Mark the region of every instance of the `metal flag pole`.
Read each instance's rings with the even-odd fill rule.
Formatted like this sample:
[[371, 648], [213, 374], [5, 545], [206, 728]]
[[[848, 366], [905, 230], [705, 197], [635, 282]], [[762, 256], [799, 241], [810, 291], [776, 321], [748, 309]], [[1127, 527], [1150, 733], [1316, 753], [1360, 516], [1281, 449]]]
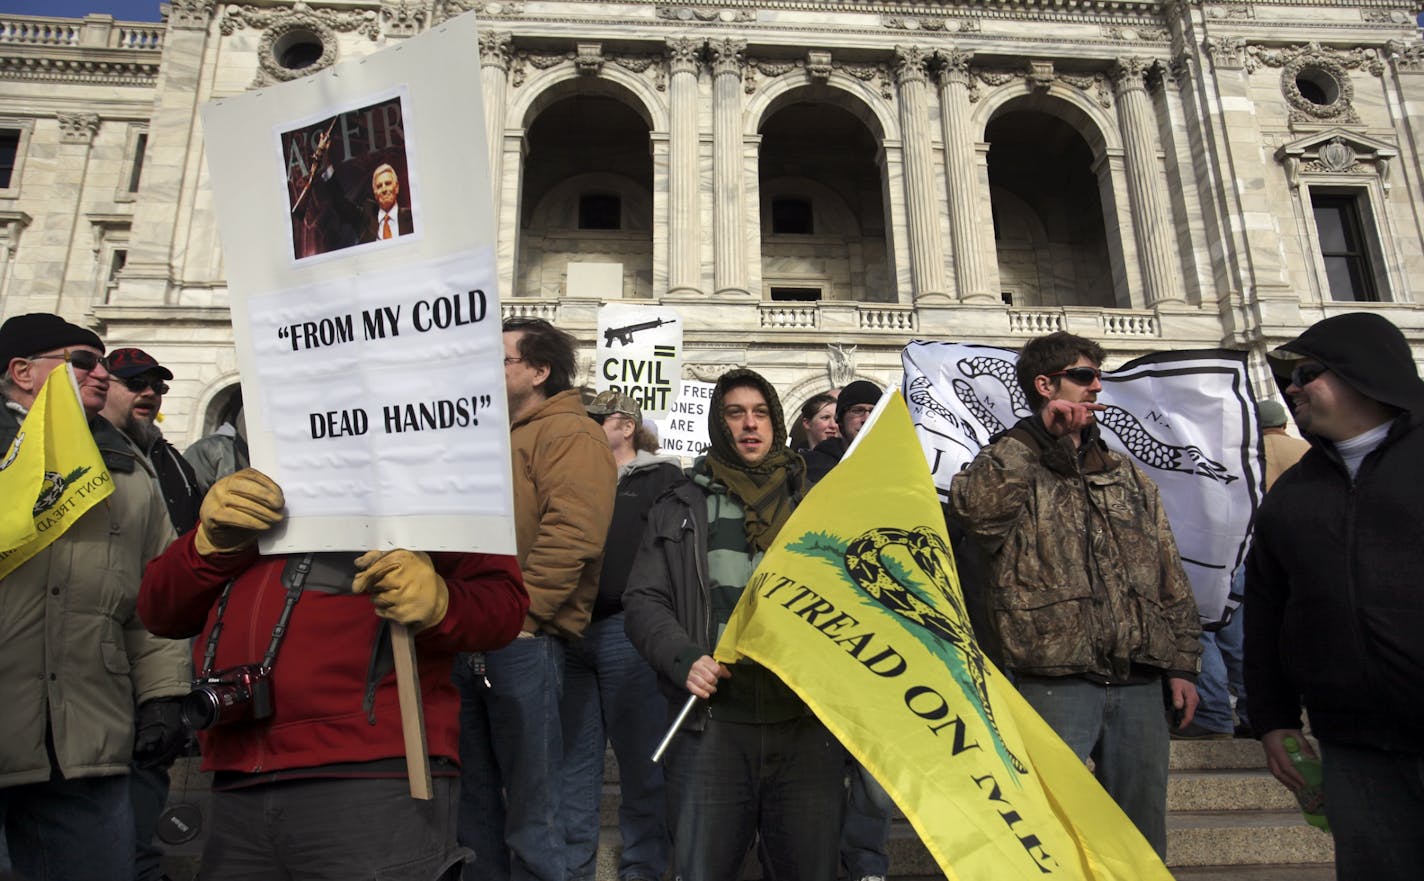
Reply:
[[699, 699], [696, 695], [690, 695], [682, 709], [658, 745], [651, 757], [652, 763], [658, 763], [684, 721]]

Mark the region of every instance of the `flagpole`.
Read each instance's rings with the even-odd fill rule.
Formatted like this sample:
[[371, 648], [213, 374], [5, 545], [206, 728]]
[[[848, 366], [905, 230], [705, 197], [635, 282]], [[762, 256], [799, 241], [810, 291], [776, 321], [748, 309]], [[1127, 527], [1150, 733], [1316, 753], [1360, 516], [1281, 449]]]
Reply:
[[699, 699], [696, 695], [690, 695], [682, 709], [655, 750], [651, 757], [653, 763], [658, 763], [684, 721]]

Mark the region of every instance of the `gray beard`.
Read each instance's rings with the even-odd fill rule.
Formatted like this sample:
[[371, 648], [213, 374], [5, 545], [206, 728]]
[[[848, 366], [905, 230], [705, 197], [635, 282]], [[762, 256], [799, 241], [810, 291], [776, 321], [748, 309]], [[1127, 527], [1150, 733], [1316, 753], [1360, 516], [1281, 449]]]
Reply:
[[131, 417], [118, 427], [139, 445], [145, 452], [162, 436], [161, 431], [156, 424]]

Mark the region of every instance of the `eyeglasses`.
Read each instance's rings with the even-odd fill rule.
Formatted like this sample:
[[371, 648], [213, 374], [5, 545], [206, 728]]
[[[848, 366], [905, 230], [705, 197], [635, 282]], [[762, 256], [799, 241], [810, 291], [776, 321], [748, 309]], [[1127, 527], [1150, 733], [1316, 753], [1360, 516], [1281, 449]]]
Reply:
[[1329, 368], [1319, 363], [1297, 365], [1290, 375], [1291, 383], [1298, 388], [1302, 388], [1316, 379], [1323, 373], [1328, 372]]
[[169, 389], [168, 384], [162, 380], [156, 379], [152, 380], [141, 377], [136, 377], [121, 380], [127, 389], [136, 394], [140, 394], [151, 388], [157, 396], [167, 395]]
[[516, 363], [521, 363], [525, 360], [521, 357], [517, 357], [505, 356], [502, 363], [506, 366]]
[[1050, 378], [1064, 376], [1078, 385], [1087, 386], [1100, 379], [1101, 375], [1101, 370], [1095, 367], [1077, 366], [1068, 368], [1044, 375]]
[[61, 354], [43, 354], [30, 356], [27, 360], [56, 359], [65, 361], [73, 365], [77, 370], [92, 371], [102, 364], [107, 368], [108, 364], [107, 359], [87, 350], [66, 350]]
[[873, 411], [874, 405], [857, 405], [849, 408], [845, 411], [845, 416], [868, 417]]

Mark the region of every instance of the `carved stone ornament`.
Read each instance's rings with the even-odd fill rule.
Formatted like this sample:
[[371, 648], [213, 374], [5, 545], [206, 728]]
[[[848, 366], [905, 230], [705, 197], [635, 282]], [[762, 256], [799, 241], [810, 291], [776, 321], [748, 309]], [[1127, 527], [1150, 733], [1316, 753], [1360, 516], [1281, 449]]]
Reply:
[[512, 35], [508, 32], [485, 30], [481, 29], [478, 33], [478, 43], [482, 66], [491, 67], [498, 67], [508, 71], [512, 55]]
[[1245, 61], [1246, 42], [1244, 38], [1238, 37], [1221, 37], [1209, 36], [1203, 42], [1203, 48], [1212, 60], [1212, 65], [1215, 70], [1238, 70], [1243, 69]]
[[433, 0], [431, 23], [436, 24], [473, 10], [482, 18], [503, 17], [514, 17], [524, 14], [524, 3], [520, 0]]
[[595, 76], [601, 72], [604, 62], [601, 43], [577, 43], [574, 61], [575, 68], [582, 75], [590, 75]]
[[666, 39], [666, 55], [670, 74], [689, 73], [695, 75], [699, 73], [702, 63], [702, 56], [705, 45], [703, 41], [685, 37], [674, 37]]
[[832, 388], [841, 388], [854, 381], [856, 374], [856, 368], [855, 364], [857, 345], [843, 346], [836, 344], [828, 344], [827, 374]]
[[1205, 9], [1206, 16], [1211, 19], [1222, 20], [1246, 20], [1255, 18], [1255, 10], [1250, 4], [1242, 3], [1222, 3], [1207, 5]]
[[[334, 30], [309, 13], [294, 13], [270, 25], [265, 30], [259, 42], [258, 55], [259, 71], [253, 87], [258, 87], [275, 82], [290, 81], [330, 67], [334, 64], [337, 58], [337, 39]], [[321, 55], [309, 65], [297, 69], [289, 68], [281, 63], [278, 53], [283, 44], [292, 39], [316, 40], [321, 45]], [[378, 31], [373, 12], [372, 26]]]
[[683, 369], [685, 373], [690, 375], [692, 379], [703, 382], [715, 383], [722, 375], [731, 370], [745, 367], [746, 363], [724, 364], [691, 364], [684, 362]]
[[1304, 175], [1327, 176], [1375, 174], [1385, 192], [1390, 190], [1390, 176], [1392, 161], [1399, 155], [1396, 147], [1384, 141], [1334, 127], [1284, 144], [1277, 149], [1275, 155], [1285, 168], [1290, 186], [1298, 189]]
[[171, 0], [169, 6], [168, 27], [176, 29], [206, 29], [208, 25], [216, 4], [214, 0]]
[[964, 85], [973, 91], [976, 87], [971, 70], [971, 63], [974, 57], [972, 52], [960, 50], [956, 48], [949, 48], [936, 51], [938, 63], [937, 75], [941, 83], [946, 84], [956, 83]]
[[1366, 22], [1398, 25], [1411, 22], [1415, 19], [1409, 11], [1401, 9], [1361, 9], [1362, 20]]
[[756, 11], [749, 9], [738, 9], [672, 4], [657, 4], [656, 13], [660, 19], [689, 23], [747, 23], [756, 21]]
[[708, 54], [714, 76], [733, 76], [740, 77], [745, 66], [745, 53], [747, 46], [747, 40], [731, 38], [709, 40], [708, 45]]
[[[277, 25], [309, 25], [322, 27], [328, 32], [356, 32], [374, 41], [380, 37], [381, 29], [377, 14], [374, 10], [354, 11], [338, 11], [331, 9], [314, 10], [307, 3], [298, 1], [291, 7], [270, 8], [230, 5], [226, 7], [221, 23], [222, 34], [230, 34], [241, 28], [269, 29]], [[303, 72], [311, 72], [312, 68]]]
[[1109, 69], [1109, 74], [1119, 95], [1136, 90], [1145, 90], [1146, 84], [1146, 75], [1152, 64], [1152, 60], [1139, 56], [1126, 56], [1117, 59]]
[[417, 35], [426, 24], [429, 14], [425, 6], [408, 0], [384, 0], [380, 12], [382, 26], [386, 35], [406, 37]]
[[1408, 73], [1415, 74], [1424, 73], [1424, 44], [1416, 40], [1409, 41], [1391, 40], [1386, 45], [1387, 56], [1393, 65], [1396, 73]]
[[928, 66], [932, 56], [924, 49], [918, 46], [897, 45], [894, 50], [894, 62], [897, 81], [903, 84], [917, 82], [926, 83]]
[[1029, 88], [1036, 91], [1046, 91], [1053, 83], [1056, 78], [1053, 61], [1029, 60], [1027, 64], [1026, 79]]
[[90, 144], [100, 125], [100, 117], [93, 113], [60, 113], [56, 116], [59, 125], [61, 136], [61, 143], [70, 144]]
[[518, 88], [524, 83], [526, 75], [526, 67], [533, 67], [542, 71], [564, 63], [571, 62], [575, 59], [575, 53], [571, 51], [559, 53], [547, 53], [528, 50], [518, 50], [513, 53], [510, 69], [510, 83], [512, 87]]
[[1340, 138], [1336, 137], [1320, 148], [1319, 153], [1320, 162], [1324, 170], [1331, 172], [1342, 172], [1354, 167], [1356, 155], [1354, 150]]
[[[1307, 51], [1297, 55], [1282, 65], [1280, 84], [1283, 94], [1291, 108], [1290, 123], [1329, 122], [1357, 123], [1361, 120], [1352, 105], [1354, 91], [1349, 74], [1345, 67], [1329, 55], [1319, 51]], [[1326, 104], [1304, 96], [1300, 87], [1301, 79], [1322, 84], [1318, 89], [1330, 99]]]
[[825, 50], [807, 50], [805, 65], [808, 76], [811, 80], [823, 83], [828, 81], [833, 70], [832, 53]]

